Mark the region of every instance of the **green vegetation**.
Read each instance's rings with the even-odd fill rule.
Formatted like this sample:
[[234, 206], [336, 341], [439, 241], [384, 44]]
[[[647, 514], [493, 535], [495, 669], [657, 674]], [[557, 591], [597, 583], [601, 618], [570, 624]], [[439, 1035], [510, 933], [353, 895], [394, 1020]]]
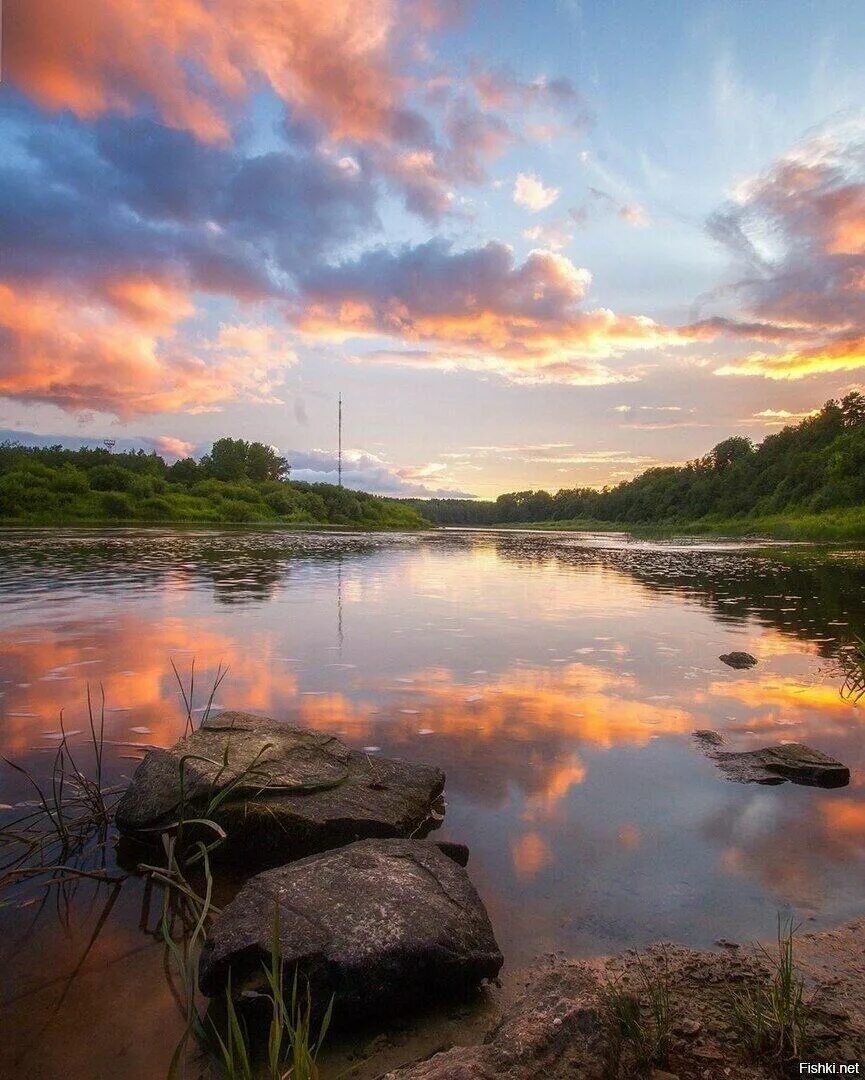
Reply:
[[779, 1076], [786, 1075], [791, 1063], [807, 1055], [810, 1011], [804, 996], [804, 982], [797, 972], [794, 960], [794, 928], [791, 921], [784, 925], [779, 915], [777, 937], [777, 954], [770, 954], [762, 945], [758, 946], [770, 968], [770, 977], [731, 995], [730, 1002], [733, 1024], [742, 1044], [753, 1060], [773, 1065]]
[[401, 502], [325, 484], [311, 484], [287, 480], [288, 463], [262, 443], [226, 438], [215, 441], [211, 453], [198, 461], [188, 457], [169, 466], [159, 455], [142, 451], [110, 454], [106, 449], [70, 450], [57, 446], [36, 450], [9, 443], [0, 444], [0, 522], [32, 524], [171, 522], [182, 523], [270, 523], [350, 526], [367, 529], [423, 527], [424, 521], [414, 509]]
[[408, 500], [408, 504], [428, 519], [443, 525], [502, 525], [529, 524], [557, 528], [635, 528], [734, 534], [761, 534], [787, 539], [851, 539], [865, 537], [865, 395], [852, 391], [840, 401], [828, 401], [818, 413], [765, 438], [758, 446], [740, 435], [727, 438], [705, 456], [681, 466], [651, 468], [632, 480], [599, 490], [588, 488], [563, 489], [554, 494], [544, 491], [525, 491], [501, 495], [494, 503], [466, 500]]
[[668, 1065], [673, 1021], [669, 974], [665, 963], [656, 971], [637, 953], [636, 962], [640, 985], [637, 992], [633, 992], [618, 981], [611, 981], [601, 986], [601, 1014], [607, 1040], [606, 1073], [609, 1080], [616, 1080], [621, 1074], [625, 1051], [629, 1051], [638, 1074], [647, 1075], [654, 1066], [664, 1068]]

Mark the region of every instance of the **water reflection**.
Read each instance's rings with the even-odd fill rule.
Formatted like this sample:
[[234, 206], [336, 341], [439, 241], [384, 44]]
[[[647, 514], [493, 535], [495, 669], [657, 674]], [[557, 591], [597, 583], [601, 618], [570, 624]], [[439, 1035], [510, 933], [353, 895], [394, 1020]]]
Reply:
[[[67, 730], [83, 729], [86, 682], [105, 687], [110, 779], [122, 782], [147, 744], [170, 744], [184, 729], [170, 659], [186, 672], [195, 656], [200, 708], [220, 662], [230, 667], [216, 704], [255, 711], [338, 734], [352, 745], [437, 763], [447, 772], [448, 812], [442, 836], [469, 843], [473, 877], [490, 908], [509, 965], [549, 948], [595, 952], [667, 937], [698, 944], [771, 932], [777, 908], [789, 906], [824, 923], [861, 913], [865, 868], [865, 755], [863, 710], [840, 698], [842, 649], [865, 628], [865, 564], [857, 558], [799, 550], [672, 550], [615, 539], [587, 544], [574, 537], [497, 535], [343, 536], [125, 530], [58, 536], [21, 532], [0, 535], [0, 752], [45, 770], [63, 706]], [[1, 913], [0, 954], [11, 1012], [46, 1076], [63, 1052], [49, 1040], [38, 1054], [45, 1011], [59, 1008], [66, 1039], [87, 1008], [116, 1012], [114, 998], [134, 995], [138, 1006], [120, 1026], [128, 1045], [167, 1024], [170, 1007], [153, 938], [140, 928], [142, 885], [126, 882], [62, 1007], [55, 973], [75, 971], [106, 895], [92, 884], [77, 892], [64, 930], [54, 900], [25, 887]], [[851, 766], [852, 786], [837, 792], [792, 787], [756, 791], [724, 782], [691, 741], [692, 730], [721, 729], [734, 750], [785, 740], [807, 742]], [[749, 673], [726, 669], [717, 657], [736, 648], [756, 654], [761, 664]], [[30, 797], [20, 776], [0, 775], [0, 802], [8, 805]]]

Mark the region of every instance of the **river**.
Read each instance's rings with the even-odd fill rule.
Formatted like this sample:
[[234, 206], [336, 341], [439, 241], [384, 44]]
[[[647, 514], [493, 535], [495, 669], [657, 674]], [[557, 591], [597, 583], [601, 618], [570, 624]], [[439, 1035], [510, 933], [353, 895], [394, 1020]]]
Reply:
[[[490, 913], [509, 971], [550, 950], [585, 956], [666, 938], [702, 947], [716, 940], [772, 936], [778, 911], [817, 929], [865, 912], [865, 711], [842, 693], [845, 657], [865, 630], [865, 558], [860, 552], [718, 543], [647, 543], [615, 535], [449, 531], [413, 535], [130, 529], [69, 531], [7, 530], [0, 534], [0, 753], [44, 777], [57, 741], [59, 709], [84, 755], [87, 685], [106, 701], [106, 780], [121, 785], [148, 745], [168, 745], [183, 732], [184, 718], [171, 661], [187, 676], [195, 659], [197, 710], [220, 664], [229, 667], [215, 702], [324, 730], [367, 752], [434, 762], [446, 771], [447, 816], [438, 836], [469, 844], [469, 871]], [[162, 1076], [182, 1024], [166, 982], [158, 931], [140, 879], [132, 875], [116, 890], [91, 881], [44, 889], [31, 880], [0, 896], [0, 973], [3, 1038], [0, 1066], [20, 1077]], [[700, 752], [690, 733], [709, 728], [721, 731], [736, 750], [801, 740], [851, 766], [851, 786], [829, 791], [789, 784], [773, 787], [730, 784]], [[0, 775], [0, 815], [8, 820], [32, 794], [22, 776], [3, 765]], [[760, 664], [750, 672], [727, 668], [717, 657], [735, 649], [754, 653]]]

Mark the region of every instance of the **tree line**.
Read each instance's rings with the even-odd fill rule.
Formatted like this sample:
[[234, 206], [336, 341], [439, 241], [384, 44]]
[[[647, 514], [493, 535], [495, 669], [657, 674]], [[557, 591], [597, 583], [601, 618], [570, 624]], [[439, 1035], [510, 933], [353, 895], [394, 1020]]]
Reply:
[[454, 499], [405, 500], [424, 517], [440, 525], [478, 525], [581, 521], [633, 524], [681, 524], [789, 514], [794, 515], [865, 506], [865, 395], [855, 390], [839, 400], [829, 400], [818, 412], [763, 439], [758, 445], [739, 435], [721, 441], [706, 455], [680, 466], [650, 468], [633, 479], [599, 489], [588, 487], [564, 488], [554, 493], [530, 490], [503, 494], [494, 501]]
[[266, 444], [223, 437], [215, 442], [210, 452], [198, 461], [188, 457], [169, 465], [159, 454], [142, 450], [112, 453], [102, 448], [67, 449], [59, 445], [35, 449], [10, 442], [0, 443], [0, 521], [39, 524], [57, 524], [96, 521], [210, 522], [215, 523], [266, 522], [343, 525], [367, 528], [416, 528], [425, 524], [413, 507], [388, 499], [331, 485], [289, 481], [288, 462]]

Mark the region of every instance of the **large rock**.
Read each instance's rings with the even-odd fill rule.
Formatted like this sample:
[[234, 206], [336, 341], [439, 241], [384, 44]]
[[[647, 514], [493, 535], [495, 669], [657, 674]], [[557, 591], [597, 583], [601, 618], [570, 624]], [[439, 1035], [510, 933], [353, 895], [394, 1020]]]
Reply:
[[751, 751], [735, 752], [720, 750], [724, 739], [715, 731], [698, 731], [693, 734], [706, 754], [730, 779], [738, 782], [777, 785], [789, 780], [797, 784], [830, 788], [846, 786], [850, 779], [849, 769], [841, 763], [817, 750], [798, 743], [787, 743]]
[[200, 958], [201, 991], [213, 997], [226, 987], [230, 970], [232, 990], [238, 997], [261, 986], [263, 965], [270, 959], [276, 908], [279, 912], [280, 948], [287, 982], [297, 969], [301, 986], [308, 980], [313, 1002], [322, 1008], [334, 995], [335, 1016], [344, 1021], [404, 1008], [447, 993], [464, 992], [497, 975], [503, 961], [486, 911], [465, 870], [431, 841], [390, 839], [362, 841], [265, 872], [251, 879], [218, 917]]
[[207, 720], [198, 731], [182, 739], [171, 750], [151, 750], [137, 769], [117, 808], [116, 823], [127, 834], [157, 833], [182, 815], [186, 819], [205, 817], [217, 822], [228, 833], [228, 853], [257, 865], [270, 865], [368, 837], [398, 837], [424, 835], [442, 821], [444, 773], [430, 766], [368, 755], [351, 749], [332, 736], [295, 727], [246, 713], [226, 712]]

